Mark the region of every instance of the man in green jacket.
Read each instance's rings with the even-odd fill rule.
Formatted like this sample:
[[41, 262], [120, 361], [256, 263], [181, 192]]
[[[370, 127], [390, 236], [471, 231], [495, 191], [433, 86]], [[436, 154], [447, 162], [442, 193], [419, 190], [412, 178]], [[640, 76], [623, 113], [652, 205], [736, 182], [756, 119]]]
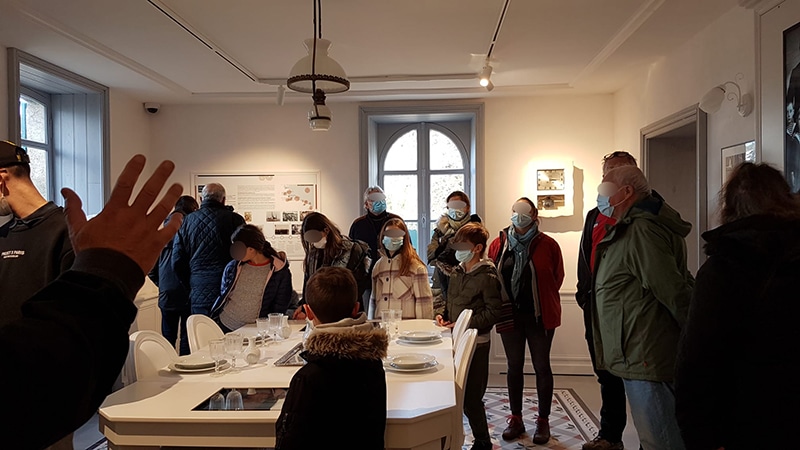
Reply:
[[597, 366], [622, 378], [631, 408], [631, 412], [643, 449], [684, 450], [675, 415], [674, 368], [680, 330], [686, 320], [694, 280], [687, 268], [685, 238], [691, 230], [691, 224], [687, 222], [659, 196], [651, 191], [643, 173], [636, 166], [625, 166], [608, 171], [598, 189], [598, 207], [601, 213], [617, 220], [596, 248], [595, 261], [594, 298], [592, 315]]

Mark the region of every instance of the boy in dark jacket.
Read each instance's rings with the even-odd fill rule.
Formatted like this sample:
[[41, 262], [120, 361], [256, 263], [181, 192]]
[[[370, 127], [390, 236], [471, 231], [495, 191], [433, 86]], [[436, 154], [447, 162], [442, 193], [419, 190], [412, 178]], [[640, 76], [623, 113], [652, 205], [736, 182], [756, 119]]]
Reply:
[[475, 439], [472, 450], [492, 449], [484, 405], [482, 401], [488, 382], [488, 377], [491, 329], [500, 319], [502, 304], [500, 284], [494, 264], [483, 256], [487, 247], [488, 231], [479, 223], [469, 223], [462, 226], [454, 236], [452, 247], [460, 263], [454, 270], [450, 278], [444, 314], [435, 316], [439, 325], [452, 328], [455, 321], [464, 309], [471, 309], [473, 313], [468, 328], [476, 328], [478, 332], [477, 343], [467, 377], [464, 395], [464, 412], [468, 419]]
[[[383, 449], [386, 418], [386, 383], [382, 360], [387, 354], [388, 336], [384, 330], [375, 328], [367, 321], [365, 312], [359, 313], [357, 286], [351, 271], [338, 267], [323, 267], [311, 276], [306, 286], [304, 307], [307, 317], [313, 321], [314, 327], [305, 344], [305, 350], [301, 355], [307, 362], [292, 378], [287, 396], [276, 425], [276, 450], [326, 448], [333, 444], [351, 449]], [[355, 431], [352, 426], [357, 417], [358, 425]], [[357, 398], [349, 399], [355, 394]]]

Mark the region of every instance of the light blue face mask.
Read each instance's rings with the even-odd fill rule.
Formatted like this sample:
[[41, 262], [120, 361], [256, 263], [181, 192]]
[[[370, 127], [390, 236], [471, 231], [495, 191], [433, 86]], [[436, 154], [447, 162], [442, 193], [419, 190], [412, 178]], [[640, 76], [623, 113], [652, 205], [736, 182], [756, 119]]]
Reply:
[[468, 261], [472, 259], [473, 257], [473, 251], [471, 250], [456, 250], [455, 255], [455, 256], [458, 261], [463, 263]]
[[531, 216], [526, 214], [522, 214], [514, 212], [511, 217], [511, 221], [513, 225], [517, 228], [522, 229], [526, 228], [531, 225], [533, 221]]
[[388, 236], [384, 236], [382, 242], [385, 248], [390, 251], [395, 251], [402, 247], [404, 241], [404, 237], [393, 238]]
[[600, 213], [607, 217], [611, 218], [613, 214], [614, 210], [614, 206], [610, 205], [610, 197], [598, 193], [597, 200], [597, 206]]
[[374, 201], [372, 204], [372, 213], [376, 214], [380, 214], [386, 211], [387, 206], [385, 200], [377, 200], [379, 201]]
[[462, 219], [466, 214], [464, 211], [457, 209], [449, 209], [448, 212], [448, 216], [452, 219], [458, 221]]

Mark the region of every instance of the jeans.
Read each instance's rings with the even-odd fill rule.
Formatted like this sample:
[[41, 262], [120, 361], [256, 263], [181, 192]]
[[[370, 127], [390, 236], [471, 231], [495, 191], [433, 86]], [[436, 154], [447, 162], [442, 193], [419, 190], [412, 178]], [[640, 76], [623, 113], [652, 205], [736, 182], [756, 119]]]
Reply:
[[486, 442], [490, 442], [490, 436], [483, 398], [485, 394], [488, 383], [489, 367], [489, 357], [491, 342], [477, 344], [470, 366], [467, 376], [466, 385], [464, 391], [464, 412], [468, 419], [475, 441]]
[[638, 434], [641, 445], [644, 450], [686, 450], [679, 430], [675, 413], [675, 396], [673, 383], [624, 379], [624, 384], [631, 410], [631, 414]]
[[536, 376], [536, 386], [538, 399], [539, 417], [548, 419], [551, 411], [554, 384], [552, 370], [550, 364], [550, 352], [555, 330], [546, 331], [542, 322], [537, 320], [533, 313], [516, 313], [514, 320], [514, 331], [501, 333], [502, 340], [506, 355], [508, 368], [507, 379], [510, 406], [512, 415], [522, 415], [522, 397], [524, 385], [524, 377], [525, 349], [526, 341], [530, 351]]
[[186, 325], [187, 326], [186, 322], [191, 312], [188, 305], [186, 309], [180, 310], [161, 310], [162, 318], [161, 329], [162, 327], [162, 335], [174, 346], [178, 338], [178, 332], [180, 332], [179, 355], [188, 355], [190, 352]]
[[605, 370], [597, 369], [597, 364], [594, 345], [591, 319], [589, 309], [591, 305], [586, 305], [584, 312], [584, 319], [586, 330], [586, 338], [593, 368], [599, 382], [601, 395], [600, 426], [599, 436], [613, 443], [621, 442], [624, 429], [627, 422], [625, 387], [622, 378], [616, 376]]

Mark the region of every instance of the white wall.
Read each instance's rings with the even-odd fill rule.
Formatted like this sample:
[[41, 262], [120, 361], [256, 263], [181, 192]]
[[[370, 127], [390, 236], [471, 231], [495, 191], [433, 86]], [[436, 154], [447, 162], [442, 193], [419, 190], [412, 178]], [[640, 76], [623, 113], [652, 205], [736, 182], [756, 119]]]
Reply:
[[[640, 152], [640, 129], [663, 118], [699, 102], [700, 98], [711, 88], [726, 81], [734, 79], [739, 72], [745, 77], [740, 83], [743, 92], [755, 94], [755, 53], [754, 12], [737, 6], [711, 24], [672, 54], [651, 66], [647, 72], [636, 77], [623, 89], [614, 95], [614, 147], [627, 150], [636, 155]], [[737, 112], [735, 102], [725, 101], [717, 113], [708, 115], [708, 184], [709, 228], [717, 223], [715, 216], [718, 192], [721, 182], [721, 148], [755, 139], [756, 133], [756, 115], [753, 113], [743, 119]]]

